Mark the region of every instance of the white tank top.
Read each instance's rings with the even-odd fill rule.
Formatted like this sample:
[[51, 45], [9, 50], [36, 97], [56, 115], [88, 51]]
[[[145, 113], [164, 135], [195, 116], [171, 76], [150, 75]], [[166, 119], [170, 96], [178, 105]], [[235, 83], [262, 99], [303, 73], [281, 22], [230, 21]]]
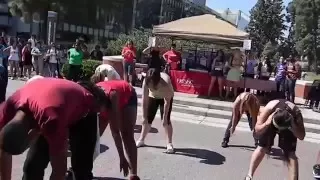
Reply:
[[8, 59], [11, 60], [15, 61], [19, 61], [19, 54], [18, 47], [14, 48], [11, 46], [10, 49], [10, 54]]

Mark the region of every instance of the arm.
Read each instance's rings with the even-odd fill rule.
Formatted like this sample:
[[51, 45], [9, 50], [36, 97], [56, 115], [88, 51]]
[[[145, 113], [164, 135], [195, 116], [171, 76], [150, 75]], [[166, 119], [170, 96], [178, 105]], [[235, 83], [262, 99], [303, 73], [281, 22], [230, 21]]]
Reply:
[[142, 114], [143, 114], [144, 121], [147, 121], [148, 108], [148, 104], [149, 96], [148, 97], [149, 92], [148, 88], [146, 84], [146, 82], [144, 79], [142, 87], [143, 91], [142, 98], [142, 104], [143, 110]]
[[0, 179], [3, 180], [11, 180], [12, 168], [12, 155], [9, 154], [0, 149]]
[[148, 55], [151, 50], [151, 47], [149, 47], [145, 48], [142, 52], [144, 54]]
[[165, 53], [163, 54], [163, 58], [167, 63], [167, 57], [168, 57], [167, 53]]
[[273, 111], [271, 108], [265, 107], [265, 108], [262, 112], [260, 116], [257, 118], [257, 122], [255, 126], [255, 131], [257, 135], [260, 135], [264, 133], [270, 125], [271, 125], [274, 112]]
[[119, 156], [120, 159], [124, 158], [124, 153], [123, 149], [122, 140], [120, 133], [120, 117], [121, 113], [119, 107], [119, 98], [117, 93], [115, 92], [117, 91], [111, 91], [110, 96], [111, 101], [112, 105], [111, 115], [110, 122], [110, 127], [111, 131]]
[[123, 56], [125, 56], [127, 52], [126, 53], [125, 48], [123, 48], [121, 54]]
[[296, 121], [292, 122], [291, 130], [296, 137], [300, 140], [304, 140], [306, 134], [304, 125], [303, 118], [301, 112], [298, 112], [296, 116]]
[[235, 128], [241, 117], [240, 110], [240, 104], [241, 100], [239, 96], [238, 96], [235, 101], [233, 106], [232, 115], [232, 126], [230, 127]]

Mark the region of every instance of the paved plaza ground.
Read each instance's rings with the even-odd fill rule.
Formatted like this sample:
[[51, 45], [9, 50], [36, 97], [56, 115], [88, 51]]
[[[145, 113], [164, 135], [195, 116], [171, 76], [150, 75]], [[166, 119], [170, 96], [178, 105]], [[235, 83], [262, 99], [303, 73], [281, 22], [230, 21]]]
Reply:
[[[221, 140], [224, 133], [224, 128], [218, 128], [173, 120], [174, 130], [174, 144], [177, 149], [177, 153], [173, 155], [163, 154], [164, 148], [166, 143], [164, 133], [159, 119], [155, 119], [154, 128], [148, 137], [146, 143], [151, 146], [138, 149], [138, 158], [139, 174], [142, 180], [242, 180], [246, 175], [248, 168], [251, 154], [253, 150], [253, 140], [251, 134], [247, 132], [237, 131], [232, 138], [230, 143], [231, 147], [224, 149], [220, 147]], [[103, 136], [101, 140], [103, 153], [98, 157], [94, 167], [94, 174], [102, 180], [109, 180], [125, 179], [119, 171], [119, 164], [118, 157], [109, 129]], [[269, 158], [266, 157], [259, 168], [255, 176], [254, 180], [281, 180], [286, 179], [287, 170], [286, 167], [280, 159], [281, 152], [276, 147]], [[315, 162], [317, 152], [320, 148], [319, 145], [307, 142], [299, 142], [297, 152], [300, 162], [300, 180], [312, 180], [312, 167]], [[23, 162], [26, 154], [14, 157], [13, 168], [13, 180], [17, 180], [21, 179]], [[21, 82], [14, 82], [10, 81], [8, 92], [8, 96], [24, 83]], [[141, 117], [138, 118], [137, 125], [136, 139], [139, 137]], [[48, 179], [50, 172], [50, 168], [48, 168], [45, 179]]]

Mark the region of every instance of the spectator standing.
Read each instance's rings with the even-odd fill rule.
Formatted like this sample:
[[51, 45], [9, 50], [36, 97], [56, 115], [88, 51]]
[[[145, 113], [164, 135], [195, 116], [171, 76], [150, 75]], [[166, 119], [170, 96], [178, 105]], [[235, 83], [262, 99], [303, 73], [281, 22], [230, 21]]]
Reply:
[[167, 63], [168, 66], [169, 64], [170, 69], [175, 70], [177, 70], [180, 64], [182, 59], [181, 54], [181, 53], [176, 50], [176, 44], [172, 44], [170, 50], [163, 54], [163, 58]]
[[41, 51], [41, 44], [39, 40], [37, 43], [36, 41], [36, 46], [34, 48], [33, 47], [31, 52], [32, 56], [32, 62], [36, 72], [36, 75], [41, 75], [42, 77], [43, 73], [43, 64], [44, 66], [43, 57], [42, 59], [43, 53]]
[[81, 47], [83, 54], [83, 59], [86, 59], [84, 60], [89, 59], [90, 59], [90, 54], [86, 45], [82, 44], [84, 45], [81, 45]]
[[293, 103], [294, 103], [295, 97], [295, 90], [296, 80], [300, 78], [301, 76], [301, 67], [297, 61], [295, 60], [297, 59], [291, 57], [289, 60], [287, 67], [287, 77], [286, 81], [287, 95], [287, 100], [292, 102]]
[[7, 71], [8, 65], [7, 53], [4, 52], [4, 49], [7, 48], [7, 43], [6, 45], [5, 39], [4, 37], [0, 37], [0, 59], [1, 63], [0, 64], [2, 64]]
[[27, 43], [24, 47], [22, 51], [22, 60], [24, 71], [23, 69], [24, 74], [24, 78], [25, 76], [28, 80], [29, 79], [31, 78], [32, 66], [32, 58], [31, 49], [32, 51], [31, 46], [31, 42], [27, 42]]
[[123, 64], [124, 68], [124, 80], [132, 84], [133, 77], [135, 70], [135, 65], [136, 53], [136, 49], [134, 46], [133, 42], [131, 40], [127, 42], [125, 47], [122, 50], [122, 55], [124, 58]]
[[286, 77], [286, 73], [287, 69], [286, 62], [283, 57], [280, 57], [279, 62], [276, 67], [275, 70], [275, 79], [277, 87], [277, 92], [282, 92], [284, 93], [286, 89], [285, 86]]
[[[15, 72], [19, 72], [19, 66], [20, 56], [19, 49], [16, 43], [17, 42], [13, 42], [11, 46], [10, 46], [5, 49], [4, 48], [4, 52], [9, 53], [8, 61], [10, 66], [10, 68], [11, 78], [14, 79], [16, 74], [15, 73]], [[21, 74], [17, 75], [20, 76], [20, 75]]]
[[100, 49], [100, 46], [98, 45], [96, 45], [94, 50], [91, 52], [90, 57], [92, 59], [102, 61], [103, 59], [103, 53]]
[[77, 42], [76, 43], [74, 46], [74, 48], [69, 49], [67, 55], [69, 63], [69, 68], [67, 78], [68, 80], [77, 81], [80, 79], [81, 70], [83, 59], [83, 53], [81, 49], [80, 44], [81, 43]]
[[[21, 58], [22, 52], [22, 50], [25, 44], [24, 43], [23, 39], [19, 38], [17, 40], [18, 44], [17, 44], [19, 52], [19, 57], [20, 55], [19, 62], [20, 76], [20, 78], [23, 78], [24, 73], [23, 72], [23, 63]], [[18, 69], [17, 70], [18, 72]]]
[[48, 49], [46, 56], [48, 64], [49, 70], [49, 76], [52, 77], [56, 77], [57, 68], [59, 56], [58, 51], [56, 48], [55, 43], [51, 43], [50, 49]]
[[158, 47], [147, 47], [147, 48], [143, 50], [143, 53], [150, 56], [150, 58], [148, 62], [148, 69], [152, 68], [159, 69], [161, 72], [162, 70], [163, 69], [165, 65], [164, 61], [160, 58], [160, 51]]
[[32, 34], [34, 35], [31, 35], [30, 39], [28, 39], [28, 42], [32, 43], [31, 44], [31, 48], [34, 48], [36, 45], [36, 41], [37, 43], [36, 39], [36, 35]]

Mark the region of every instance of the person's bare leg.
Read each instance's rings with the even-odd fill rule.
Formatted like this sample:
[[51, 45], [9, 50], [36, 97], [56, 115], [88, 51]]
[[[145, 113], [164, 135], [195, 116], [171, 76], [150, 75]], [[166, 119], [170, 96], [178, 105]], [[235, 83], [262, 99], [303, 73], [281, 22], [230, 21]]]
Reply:
[[216, 79], [216, 77], [212, 76], [211, 79], [208, 91], [208, 97], [210, 97], [212, 90], [213, 87], [215, 83]]
[[138, 141], [143, 141], [143, 143], [147, 135], [151, 129], [151, 123], [150, 125], [147, 121], [146, 123], [143, 123], [142, 126], [142, 131], [140, 137]]
[[248, 176], [253, 177], [254, 174], [259, 165], [262, 161], [267, 151], [267, 149], [262, 147], [258, 146], [253, 153], [251, 157], [251, 159], [249, 167]]
[[223, 86], [224, 88], [223, 83], [223, 78], [221, 77], [218, 78], [219, 93], [220, 98], [223, 98]]
[[226, 86], [226, 93], [225, 98], [228, 99], [229, 97], [229, 93], [230, 95], [231, 88]]
[[15, 66], [13, 62], [11, 61], [9, 61], [10, 67], [10, 72], [12, 79], [14, 76], [14, 70]]
[[130, 166], [130, 174], [133, 175], [137, 175], [137, 149], [134, 137], [134, 129], [136, 122], [137, 112], [137, 108], [135, 107], [127, 107], [124, 112], [124, 117], [122, 120], [124, 121], [120, 124], [122, 125], [121, 129], [121, 133], [125, 149], [128, 162]]
[[238, 88], [236, 87], [234, 87], [234, 97], [233, 97], [235, 100], [238, 94]]
[[172, 144], [173, 128], [171, 122], [169, 125], [165, 125], [164, 127], [167, 139], [167, 143], [170, 144]]
[[293, 152], [289, 153], [289, 160], [287, 166], [288, 164], [288, 170], [289, 176], [288, 180], [298, 180], [299, 178], [299, 168], [298, 159], [295, 153], [296, 152]]

